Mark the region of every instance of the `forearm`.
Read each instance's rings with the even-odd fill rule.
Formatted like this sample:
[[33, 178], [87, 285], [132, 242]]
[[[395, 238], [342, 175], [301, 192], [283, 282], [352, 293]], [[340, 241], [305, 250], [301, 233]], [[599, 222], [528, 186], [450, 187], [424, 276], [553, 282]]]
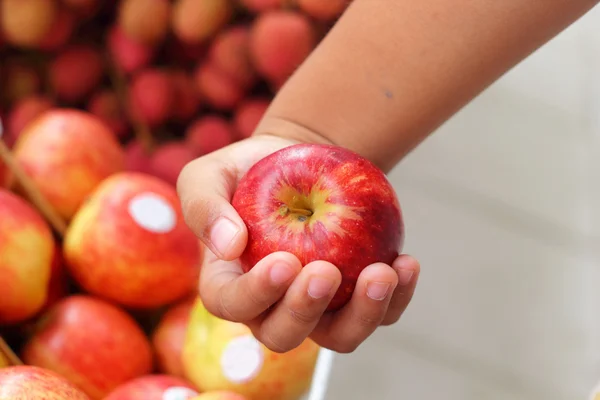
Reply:
[[418, 0], [356, 0], [314, 52], [289, 80], [276, 97], [257, 131], [315, 141], [332, 142], [359, 152], [387, 171], [438, 127], [499, 77], [591, 9], [600, 0]]

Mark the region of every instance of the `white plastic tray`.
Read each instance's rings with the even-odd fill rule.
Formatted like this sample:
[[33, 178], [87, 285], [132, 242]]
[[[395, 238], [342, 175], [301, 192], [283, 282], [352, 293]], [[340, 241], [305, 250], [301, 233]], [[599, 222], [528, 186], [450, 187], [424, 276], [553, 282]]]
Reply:
[[326, 400], [330, 376], [332, 368], [334, 356], [335, 353], [326, 349], [321, 349], [317, 361], [310, 390], [304, 398], [304, 400]]

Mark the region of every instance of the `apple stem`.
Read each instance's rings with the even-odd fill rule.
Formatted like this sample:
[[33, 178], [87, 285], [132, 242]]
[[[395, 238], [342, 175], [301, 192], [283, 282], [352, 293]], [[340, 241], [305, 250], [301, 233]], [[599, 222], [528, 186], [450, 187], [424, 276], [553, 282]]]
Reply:
[[8, 147], [0, 136], [0, 158], [9, 169], [32, 202], [46, 218], [58, 234], [63, 238], [67, 228], [67, 224], [57, 212], [50, 204], [31, 179], [15, 159]]
[[297, 214], [299, 215], [308, 217], [313, 215], [313, 212], [310, 210], [289, 207], [285, 205], [283, 205], [280, 210], [280, 216], [284, 216], [290, 213]]
[[3, 353], [9, 361], [13, 366], [22, 365], [24, 364], [22, 360], [18, 357], [6, 342], [3, 338], [4, 337], [0, 336], [0, 353]]
[[[128, 93], [126, 85], [126, 78], [120, 69], [115, 64], [109, 55], [106, 56], [109, 66], [109, 76], [116, 94], [118, 100], [123, 111], [127, 110], [127, 101]], [[136, 138], [142, 146], [147, 154], [150, 154], [153, 150], [155, 146], [154, 139], [151, 131], [149, 127], [142, 119], [135, 115], [131, 115], [134, 134]]]

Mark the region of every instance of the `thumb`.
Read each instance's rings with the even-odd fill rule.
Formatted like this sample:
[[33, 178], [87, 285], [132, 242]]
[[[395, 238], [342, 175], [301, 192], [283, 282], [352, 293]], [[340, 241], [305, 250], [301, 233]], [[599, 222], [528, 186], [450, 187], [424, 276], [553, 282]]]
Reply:
[[238, 258], [245, 248], [247, 241], [247, 231], [244, 223], [230, 202], [237, 184], [237, 167], [225, 161], [216, 154], [201, 157], [187, 164], [180, 173], [177, 184], [177, 190], [181, 203], [185, 221], [188, 226], [213, 253], [223, 260], [229, 261]]

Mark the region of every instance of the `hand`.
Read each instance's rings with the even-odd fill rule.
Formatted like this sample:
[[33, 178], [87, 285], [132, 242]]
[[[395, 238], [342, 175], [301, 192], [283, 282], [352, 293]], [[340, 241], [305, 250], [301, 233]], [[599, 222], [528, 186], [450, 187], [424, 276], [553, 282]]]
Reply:
[[290, 253], [278, 252], [265, 257], [249, 273], [244, 273], [238, 260], [247, 243], [247, 229], [230, 202], [238, 182], [249, 168], [265, 156], [297, 142], [269, 135], [258, 135], [231, 145], [197, 159], [187, 165], [181, 173], [177, 185], [186, 222], [207, 247], [200, 277], [200, 296], [208, 311], [222, 319], [243, 323], [251, 329], [256, 338], [273, 351], [285, 352], [299, 346], [308, 336], [321, 346], [342, 353], [352, 352], [381, 325], [390, 325], [397, 321], [411, 300], [419, 274], [419, 263], [409, 255], [401, 255], [390, 265], [379, 263], [368, 266], [361, 274], [350, 302], [337, 312], [324, 312], [341, 282], [341, 272], [332, 264], [325, 261], [315, 261], [303, 267], [298, 259]]

